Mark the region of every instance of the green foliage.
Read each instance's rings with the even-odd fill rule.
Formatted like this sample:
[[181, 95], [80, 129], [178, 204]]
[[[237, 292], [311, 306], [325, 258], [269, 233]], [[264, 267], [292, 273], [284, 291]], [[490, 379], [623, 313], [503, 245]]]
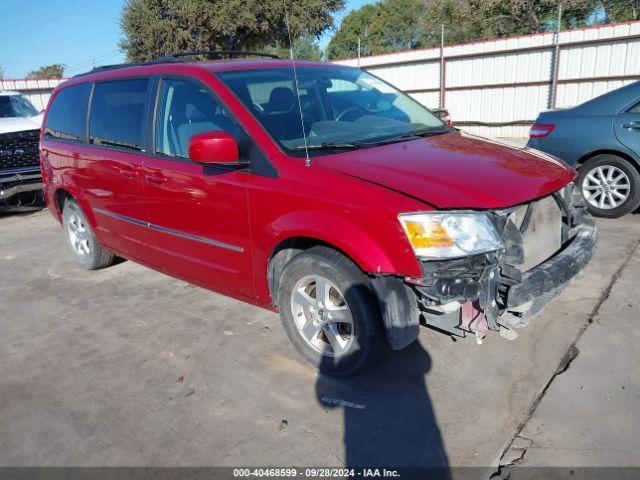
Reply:
[[27, 73], [27, 78], [59, 78], [63, 77], [65, 66], [62, 64], [51, 64], [53, 65], [44, 66], [37, 69], [31, 71]]
[[[357, 44], [360, 37], [362, 55], [378, 54], [439, 45], [442, 24], [445, 29], [445, 43], [449, 44], [497, 38], [556, 30], [557, 24], [558, 0], [380, 0], [376, 3], [351, 12], [344, 20], [329, 44], [326, 55], [330, 59], [353, 57], [357, 55]], [[561, 0], [563, 11], [561, 27], [566, 29], [595, 24], [640, 19], [640, 0]]]
[[375, 53], [373, 49], [369, 47], [369, 31], [378, 10], [377, 5], [373, 5], [367, 4], [359, 9], [351, 11], [343, 20], [338, 30], [328, 44], [326, 53], [328, 59], [334, 59], [352, 57], [357, 55], [358, 43], [358, 37], [361, 41], [362, 54], [367, 55]]
[[342, 58], [357, 55], [358, 37], [361, 41], [361, 51], [363, 55], [384, 53], [417, 48], [430, 45], [431, 41], [429, 33], [424, 30], [425, 23], [424, 19], [428, 5], [426, 0], [383, 0], [372, 5], [368, 4], [346, 16], [337, 32], [330, 42], [327, 49], [327, 57], [331, 59]]
[[[152, 59], [165, 54], [182, 50], [217, 49], [250, 50], [262, 49], [269, 46], [273, 48], [289, 44], [289, 34], [294, 38], [317, 38], [333, 25], [333, 14], [344, 7], [344, 0], [147, 0], [126, 0], [120, 21], [125, 37], [120, 45], [130, 61], [140, 61]], [[285, 17], [285, 1], [287, 8], [287, 17]]]
[[640, 19], [640, 0], [603, 0], [602, 2], [605, 12], [605, 23], [629, 21]]
[[[323, 53], [317, 41], [314, 37], [306, 36], [297, 38], [293, 42], [293, 54], [295, 59], [320, 61], [323, 57]], [[290, 51], [288, 42], [285, 44], [279, 44], [265, 48], [264, 51], [275, 54], [282, 58], [290, 58]]]

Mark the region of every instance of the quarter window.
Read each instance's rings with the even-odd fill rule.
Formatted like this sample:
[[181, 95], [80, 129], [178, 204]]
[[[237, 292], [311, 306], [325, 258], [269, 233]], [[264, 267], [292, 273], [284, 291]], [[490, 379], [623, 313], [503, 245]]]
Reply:
[[638, 103], [630, 109], [629, 109], [627, 113], [638, 114], [640, 114], [640, 102]]
[[98, 145], [112, 146], [137, 150], [143, 150], [144, 144], [145, 120], [146, 114], [148, 79], [130, 79], [95, 84], [92, 100], [89, 124], [89, 142]]
[[189, 81], [171, 79], [167, 79], [162, 82], [160, 103], [158, 109], [156, 131], [156, 152], [171, 156], [188, 158], [188, 147], [190, 138], [197, 134], [208, 131], [223, 130], [237, 137], [237, 128], [234, 122], [220, 105], [204, 87]]
[[63, 89], [57, 94], [49, 108], [45, 129], [45, 135], [61, 139], [78, 141], [84, 139], [86, 132], [87, 107], [91, 84], [89, 83], [84, 83], [67, 87]]

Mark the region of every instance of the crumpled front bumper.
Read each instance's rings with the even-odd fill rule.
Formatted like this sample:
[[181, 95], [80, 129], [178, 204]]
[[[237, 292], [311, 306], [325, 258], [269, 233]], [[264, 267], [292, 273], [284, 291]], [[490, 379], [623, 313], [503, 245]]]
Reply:
[[514, 308], [547, 294], [555, 291], [574, 277], [586, 266], [593, 256], [597, 242], [597, 230], [592, 220], [586, 220], [580, 226], [572, 240], [557, 254], [540, 265], [525, 273], [520, 283], [510, 288], [507, 297], [507, 308]]
[[[584, 209], [579, 205], [571, 205], [558, 195], [553, 194], [562, 212], [562, 247], [535, 267], [527, 267], [522, 258], [522, 236], [509, 221], [509, 212], [495, 212], [495, 221], [505, 239], [506, 248], [501, 251], [449, 260], [421, 262], [423, 273], [422, 278], [403, 278], [395, 276], [373, 276], [372, 285], [378, 299], [391, 348], [401, 349], [417, 338], [421, 323], [449, 334], [463, 337], [470, 333], [482, 337], [491, 329], [509, 337], [509, 330], [527, 325], [530, 319], [588, 264], [594, 253], [597, 241], [597, 231], [593, 220], [584, 217]], [[571, 191], [567, 190], [566, 198], [570, 198]]]

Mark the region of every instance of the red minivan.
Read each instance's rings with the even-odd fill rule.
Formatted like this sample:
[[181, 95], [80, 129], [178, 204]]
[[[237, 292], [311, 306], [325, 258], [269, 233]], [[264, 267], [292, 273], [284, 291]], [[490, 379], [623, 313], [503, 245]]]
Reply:
[[328, 373], [352, 375], [375, 362], [388, 348], [401, 349], [415, 340], [422, 324], [456, 336], [475, 335], [479, 342], [489, 329], [514, 339], [514, 328], [524, 326], [546, 300], [586, 266], [597, 243], [594, 223], [583, 216], [583, 208], [571, 203], [574, 171], [557, 159], [532, 150], [515, 148], [468, 134], [444, 124], [425, 107], [378, 78], [362, 70], [332, 64], [259, 58], [197, 62], [178, 54], [142, 64], [104, 67], [62, 83], [52, 94], [41, 133], [41, 161], [47, 207], [62, 224], [74, 259], [87, 270], [109, 266], [118, 255], [181, 279], [280, 313], [286, 333], [301, 354]]

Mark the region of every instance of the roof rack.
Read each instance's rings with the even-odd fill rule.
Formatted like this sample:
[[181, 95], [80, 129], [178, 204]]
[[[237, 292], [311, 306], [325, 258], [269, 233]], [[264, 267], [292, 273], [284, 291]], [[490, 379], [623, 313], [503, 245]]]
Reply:
[[158, 58], [157, 60], [169, 61], [189, 56], [204, 55], [228, 56], [229, 58], [233, 58], [237, 56], [255, 56], [276, 59], [280, 59], [279, 55], [262, 52], [237, 50], [198, 50], [194, 51], [183, 51], [166, 55]]
[[228, 56], [230, 59], [238, 56], [255, 56], [276, 59], [281, 58], [277, 55], [268, 53], [250, 51], [230, 50], [198, 50], [196, 51], [183, 51], [165, 55], [152, 60], [140, 62], [106, 65], [95, 67], [90, 71], [75, 75], [74, 78], [102, 71], [115, 69], [158, 64], [165, 63], [180, 63], [189, 61], [185, 57], [200, 55], [215, 56]]

